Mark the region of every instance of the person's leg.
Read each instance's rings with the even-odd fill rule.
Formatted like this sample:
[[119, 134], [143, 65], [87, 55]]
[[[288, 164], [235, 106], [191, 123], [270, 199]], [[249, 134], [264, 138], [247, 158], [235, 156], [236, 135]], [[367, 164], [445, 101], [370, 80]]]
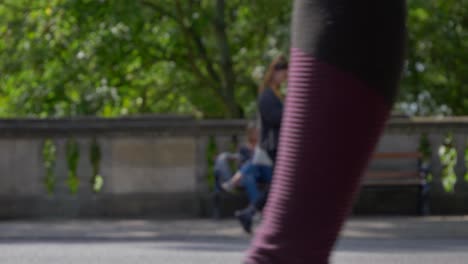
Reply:
[[266, 184], [271, 183], [273, 175], [273, 167], [271, 166], [258, 165], [257, 168], [258, 173], [256, 179], [257, 183], [262, 183]]
[[232, 185], [237, 187], [241, 186], [241, 181], [243, 176], [241, 172], [242, 171], [238, 171], [230, 180], [230, 181]]
[[242, 187], [244, 187], [244, 188], [248, 195], [249, 199], [249, 204], [255, 204], [258, 199], [260, 195], [257, 184], [257, 179], [259, 178], [258, 174], [258, 168], [253, 165], [250, 165], [242, 169], [242, 177], [240, 182]]
[[235, 189], [235, 188], [240, 187], [243, 185], [242, 181], [244, 177], [244, 175], [250, 174], [254, 174], [255, 172], [255, 168], [251, 161], [247, 161], [241, 167], [230, 179], [222, 184], [221, 187], [224, 191], [231, 192]]
[[241, 186], [241, 182], [243, 177], [242, 171], [240, 170], [236, 172], [232, 178], [228, 180], [221, 184], [221, 189], [227, 192], [233, 192], [237, 187]]
[[252, 242], [245, 261], [248, 264], [294, 264], [298, 263], [317, 264], [326, 264], [343, 223], [351, 208], [361, 177], [385, 124], [395, 96], [401, 72], [405, 30], [405, 0], [296, 0], [294, 10], [290, 76], [277, 160], [270, 196], [264, 211], [262, 223]]
[[260, 191], [258, 187], [259, 184], [267, 184], [271, 183], [272, 178], [273, 174], [273, 168], [269, 166], [257, 165], [251, 164], [241, 169], [242, 173], [241, 184], [246, 190], [249, 196], [249, 200], [251, 205], [255, 205], [256, 208], [259, 209], [256, 205], [257, 205], [259, 201], [262, 197], [262, 193]]
[[263, 166], [261, 169], [260, 175], [261, 175], [257, 181], [259, 183], [264, 185], [263, 189], [260, 193], [260, 195], [255, 204], [255, 208], [259, 211], [262, 211], [266, 203], [269, 193], [269, 191], [273, 175], [273, 167], [267, 166]]
[[258, 183], [264, 183], [268, 184], [271, 182], [273, 173], [273, 168], [268, 166], [258, 165], [253, 164], [249, 162], [244, 165], [241, 168], [232, 178], [232, 179], [222, 184], [222, 188], [226, 191], [230, 191], [233, 187], [234, 188], [238, 186], [244, 187], [249, 197], [250, 204], [256, 204], [259, 199], [261, 195], [258, 189]]
[[252, 228], [253, 219], [255, 215], [258, 210], [257, 205], [258, 201], [262, 198], [262, 194], [257, 186], [259, 179], [264, 178], [261, 174], [260, 166], [250, 163], [241, 168], [242, 177], [241, 180], [241, 184], [245, 189], [248, 195], [249, 201], [249, 205], [245, 209], [241, 210], [235, 212], [235, 215], [238, 219], [245, 232], [250, 233]]
[[252, 169], [251, 173], [245, 173], [243, 176], [243, 185], [246, 189], [250, 196], [250, 202], [248, 207], [241, 211], [237, 211], [235, 215], [240, 221], [242, 226], [247, 233], [251, 233], [253, 219], [256, 213], [264, 208], [268, 194], [268, 188], [265, 190], [260, 190], [258, 187], [259, 184], [265, 184], [269, 185], [272, 179], [273, 173], [273, 167], [269, 166], [257, 165], [252, 165], [251, 168]]

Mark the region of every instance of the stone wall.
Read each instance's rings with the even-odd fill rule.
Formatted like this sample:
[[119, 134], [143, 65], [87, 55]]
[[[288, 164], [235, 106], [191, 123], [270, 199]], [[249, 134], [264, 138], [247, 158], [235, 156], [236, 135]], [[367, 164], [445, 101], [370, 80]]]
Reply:
[[[210, 162], [214, 153], [233, 149], [244, 137], [246, 120], [196, 120], [190, 117], [172, 116], [144, 116], [140, 117], [110, 119], [88, 118], [62, 119], [18, 119], [0, 120], [0, 218], [49, 217], [194, 217], [210, 215]], [[433, 150], [443, 144], [444, 137], [450, 132], [454, 139], [453, 145], [459, 153], [465, 153], [468, 128], [468, 120], [461, 118], [446, 119], [392, 119], [379, 146], [379, 151], [418, 151], [422, 135], [427, 135]], [[442, 165], [436, 151], [432, 152], [432, 166], [433, 178], [431, 194], [432, 212], [438, 214], [467, 213], [468, 189], [464, 177], [466, 172], [465, 155], [459, 155], [456, 169], [458, 180], [454, 193], [446, 193], [441, 186]], [[383, 192], [363, 191], [359, 205], [362, 212], [380, 212], [411, 213], [413, 209], [413, 191], [387, 190]], [[72, 195], [69, 183], [69, 169], [71, 164], [67, 157], [67, 145], [74, 141], [79, 150], [78, 167], [76, 174], [80, 182], [76, 193]], [[43, 152], [46, 140], [52, 141], [56, 151], [53, 172], [54, 187], [51, 193], [47, 192], [45, 162]], [[105, 181], [99, 193], [93, 190], [93, 174], [91, 146], [94, 140], [100, 148], [99, 173]]]

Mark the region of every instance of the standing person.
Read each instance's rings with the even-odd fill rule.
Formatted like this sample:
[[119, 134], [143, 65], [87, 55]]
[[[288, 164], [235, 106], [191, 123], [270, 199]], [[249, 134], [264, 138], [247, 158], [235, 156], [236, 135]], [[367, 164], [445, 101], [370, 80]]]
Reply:
[[294, 0], [290, 78], [277, 162], [269, 199], [264, 210], [262, 223], [252, 242], [244, 263], [249, 264], [326, 264], [357, 192], [362, 174], [382, 132], [394, 101], [402, 69], [404, 48], [406, 7], [404, 0]]
[[287, 59], [283, 56], [278, 56], [270, 65], [265, 75], [264, 80], [259, 90], [259, 95], [258, 104], [260, 120], [260, 149], [266, 151], [273, 164], [276, 160], [276, 156], [278, 148], [279, 137], [284, 105], [284, 96], [281, 90], [281, 86], [287, 81], [288, 75], [288, 64]]
[[260, 192], [257, 187], [257, 183], [261, 182], [269, 185], [272, 179], [274, 163], [275, 163], [278, 146], [278, 142], [283, 111], [283, 104], [284, 96], [281, 91], [281, 87], [287, 79], [288, 69], [288, 62], [284, 56], [279, 56], [271, 62], [265, 75], [264, 80], [259, 90], [258, 107], [260, 120], [260, 141], [255, 149], [252, 161], [243, 166], [228, 184], [222, 186], [226, 189], [232, 189], [232, 186], [239, 185], [245, 187], [249, 196], [249, 206], [245, 209], [235, 213], [245, 231], [250, 234], [254, 215], [255, 217], [256, 212], [262, 209], [266, 199], [268, 191]]

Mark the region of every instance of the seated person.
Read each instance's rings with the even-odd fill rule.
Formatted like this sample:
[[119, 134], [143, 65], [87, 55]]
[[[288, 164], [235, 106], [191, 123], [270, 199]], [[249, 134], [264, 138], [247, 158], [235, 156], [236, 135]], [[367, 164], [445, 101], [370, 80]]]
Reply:
[[[273, 174], [273, 168], [272, 163], [262, 163], [258, 161], [250, 160], [245, 163], [236, 173], [232, 178], [226, 181], [220, 186], [221, 190], [228, 192], [233, 192], [238, 187], [243, 187], [247, 193], [249, 204], [246, 209], [236, 211], [235, 215], [239, 220], [245, 232], [251, 233], [253, 217], [256, 213], [262, 210], [266, 202], [268, 196], [269, 186], [272, 180]], [[265, 188], [260, 189], [258, 184], [264, 184]]]
[[249, 161], [250, 161], [253, 155], [254, 149], [257, 143], [258, 134], [258, 130], [254, 124], [249, 124], [246, 131], [247, 137], [247, 141], [244, 145], [240, 147], [238, 152], [234, 153], [224, 152], [218, 155], [215, 162], [214, 169], [216, 181], [216, 191], [222, 190], [222, 183], [229, 182], [233, 175], [232, 171], [231, 162], [235, 161], [239, 165], [236, 167], [240, 168]]
[[[273, 174], [273, 163], [266, 152], [257, 147], [253, 156], [252, 160], [246, 162], [236, 173], [232, 178], [226, 181], [220, 186], [223, 191], [231, 192], [238, 187], [244, 187], [247, 193], [249, 200], [249, 206], [243, 210], [236, 211], [235, 215], [239, 220], [243, 228], [247, 233], [251, 233], [253, 217], [257, 211], [261, 211], [265, 205], [268, 194], [269, 186], [272, 180]], [[260, 190], [258, 184], [266, 184], [266, 188]]]

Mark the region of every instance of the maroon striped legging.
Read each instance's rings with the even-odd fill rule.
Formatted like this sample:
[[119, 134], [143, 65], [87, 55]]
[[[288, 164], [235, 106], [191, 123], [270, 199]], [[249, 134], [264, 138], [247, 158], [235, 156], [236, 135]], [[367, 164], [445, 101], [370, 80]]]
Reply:
[[360, 179], [383, 129], [393, 103], [400, 78], [404, 51], [406, 9], [404, 0], [295, 0], [294, 6], [290, 76], [277, 160], [271, 193], [264, 211], [264, 218], [254, 237], [245, 261], [248, 264], [326, 264], [359, 187]]

